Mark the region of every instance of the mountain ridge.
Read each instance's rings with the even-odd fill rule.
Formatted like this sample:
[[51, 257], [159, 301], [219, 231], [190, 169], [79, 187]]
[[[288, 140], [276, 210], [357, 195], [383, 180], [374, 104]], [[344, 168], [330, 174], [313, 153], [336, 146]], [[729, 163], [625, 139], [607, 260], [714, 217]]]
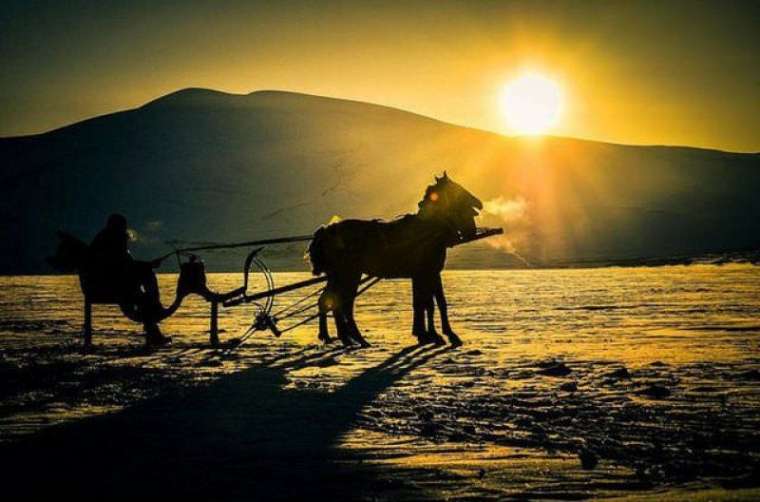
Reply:
[[[0, 164], [4, 165], [0, 195], [2, 273], [45, 272], [44, 256], [53, 251], [55, 230], [63, 228], [89, 240], [110, 212], [123, 211], [140, 236], [134, 247], [138, 257], [163, 255], [170, 240], [233, 241], [309, 232], [335, 215], [346, 217], [388, 217], [414, 210], [425, 186], [444, 170], [486, 203], [480, 224], [506, 227], [506, 237], [455, 249], [451, 257], [452, 267], [523, 267], [523, 257], [536, 266], [655, 257], [694, 255], [756, 246], [760, 227], [760, 204], [754, 195], [760, 188], [760, 155], [687, 147], [622, 145], [565, 137], [517, 138], [460, 126], [382, 105], [281, 91], [259, 91], [238, 95], [200, 88], [187, 88], [171, 93], [136, 108], [96, 117], [38, 135], [0, 138]], [[292, 249], [290, 254], [270, 249], [275, 266], [303, 269], [302, 249]], [[237, 258], [209, 257], [211, 266], [234, 271]]]
[[270, 94], [274, 95], [312, 98], [345, 103], [352, 103], [396, 111], [447, 125], [516, 140], [539, 141], [543, 139], [566, 140], [624, 147], [663, 148], [705, 151], [741, 155], [755, 155], [760, 156], [760, 150], [753, 152], [739, 152], [717, 148], [675, 144], [636, 144], [570, 136], [543, 135], [537, 138], [529, 135], [508, 135], [467, 125], [450, 122], [416, 112], [388, 105], [353, 99], [276, 89], [260, 89], [245, 93], [236, 93], [201, 87], [186, 87], [160, 96], [135, 107], [110, 112], [90, 117], [42, 132], [29, 134], [5, 136], [0, 136], [0, 140], [27, 138], [35, 137], [51, 133], [93, 120], [126, 112], [140, 110], [153, 105], [161, 103], [169, 99], [185, 98], [188, 94], [207, 94], [207, 97], [229, 97], [233, 98], [250, 97]]

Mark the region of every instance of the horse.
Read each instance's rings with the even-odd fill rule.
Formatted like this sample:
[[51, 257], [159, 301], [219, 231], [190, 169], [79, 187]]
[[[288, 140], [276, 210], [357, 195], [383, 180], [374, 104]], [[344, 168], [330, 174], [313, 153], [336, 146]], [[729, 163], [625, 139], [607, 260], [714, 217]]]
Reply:
[[447, 248], [474, 236], [476, 232], [475, 218], [483, 207], [480, 200], [454, 181], [444, 172], [442, 177], [435, 177], [435, 183], [427, 187], [416, 214], [408, 214], [391, 221], [347, 219], [320, 227], [314, 234], [308, 252], [314, 275], [327, 274], [327, 284], [318, 301], [319, 311], [319, 339], [324, 342], [331, 342], [327, 324], [327, 313], [332, 311], [338, 338], [347, 347], [355, 342], [364, 347], [369, 346], [354, 320], [354, 305], [362, 275], [380, 278], [410, 278], [412, 282], [414, 318], [412, 332], [420, 344], [432, 343], [445, 344], [444, 339], [434, 330], [434, 301], [438, 304], [442, 330], [452, 346], [462, 345], [462, 341], [450, 326], [446, 299], [440, 274], [445, 264]]

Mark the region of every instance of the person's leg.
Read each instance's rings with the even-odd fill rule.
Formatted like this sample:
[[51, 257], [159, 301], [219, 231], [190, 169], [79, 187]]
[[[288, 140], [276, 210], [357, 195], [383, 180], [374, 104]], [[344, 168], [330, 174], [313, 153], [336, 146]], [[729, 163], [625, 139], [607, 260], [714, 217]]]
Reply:
[[135, 276], [141, 290], [144, 294], [146, 303], [149, 303], [155, 307], [162, 308], [160, 301], [160, 292], [156, 275], [153, 271], [150, 263], [135, 261], [133, 267]]
[[146, 334], [146, 342], [150, 345], [165, 345], [171, 341], [171, 337], [164, 336], [161, 332], [158, 323], [160, 322], [163, 311], [163, 307], [160, 301], [160, 292], [156, 275], [153, 271], [150, 263], [135, 261], [133, 264], [133, 274], [139, 285], [140, 308], [142, 313], [144, 329]]

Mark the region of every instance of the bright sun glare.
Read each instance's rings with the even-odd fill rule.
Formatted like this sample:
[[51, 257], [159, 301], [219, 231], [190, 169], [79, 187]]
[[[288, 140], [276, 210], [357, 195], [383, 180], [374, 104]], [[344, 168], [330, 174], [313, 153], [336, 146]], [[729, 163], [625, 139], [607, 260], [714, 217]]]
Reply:
[[556, 82], [540, 74], [534, 73], [526, 73], [509, 82], [504, 88], [501, 98], [501, 106], [510, 130], [519, 134], [543, 134], [558, 123], [562, 109], [562, 94], [560, 88]]

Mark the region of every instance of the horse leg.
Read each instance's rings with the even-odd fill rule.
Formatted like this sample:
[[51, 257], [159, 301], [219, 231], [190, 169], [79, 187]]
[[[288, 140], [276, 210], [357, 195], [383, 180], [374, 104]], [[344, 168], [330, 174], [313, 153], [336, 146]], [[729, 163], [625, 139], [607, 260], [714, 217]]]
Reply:
[[412, 277], [413, 307], [413, 324], [412, 333], [417, 339], [419, 344], [425, 344], [430, 342], [427, 335], [427, 331], [425, 328], [425, 301], [423, 287], [421, 278], [417, 277]]
[[329, 344], [334, 340], [329, 336], [329, 331], [327, 325], [327, 313], [323, 311], [320, 306], [319, 316], [318, 314], [319, 328], [318, 339], [323, 343]]
[[344, 347], [348, 347], [353, 344], [348, 323], [344, 311], [343, 305], [336, 305], [333, 311], [333, 315], [338, 337], [344, 346]]
[[447, 308], [447, 303], [444, 292], [440, 274], [437, 274], [434, 279], [433, 288], [435, 299], [439, 309], [441, 320], [441, 325], [443, 333], [447, 336], [452, 346], [461, 346], [463, 343], [461, 339], [456, 334], [451, 327], [449, 322]]
[[319, 330], [318, 339], [324, 343], [329, 343], [333, 341], [329, 334], [327, 319], [327, 314], [333, 309], [333, 303], [331, 289], [328, 282], [328, 285], [321, 294], [318, 301], [319, 315], [318, 314], [319, 324]]
[[442, 337], [437, 332], [435, 328], [435, 323], [434, 316], [435, 312], [434, 293], [434, 286], [435, 282], [433, 277], [426, 277], [420, 279], [423, 307], [427, 322], [426, 336], [428, 343], [433, 343], [437, 345], [444, 345], [445, 343]]
[[358, 274], [346, 282], [343, 296], [345, 299], [345, 308], [344, 312], [346, 317], [350, 334], [353, 340], [360, 344], [363, 347], [369, 347], [370, 345], [362, 335], [356, 323], [354, 316], [354, 312], [355, 302], [359, 285], [360, 284], [361, 274]]
[[429, 340], [433, 343], [437, 345], [444, 345], [445, 341], [443, 339], [438, 333], [435, 328], [435, 305], [433, 297], [433, 291], [431, 290], [429, 295], [429, 300], [426, 305], [425, 309], [427, 316], [427, 336]]
[[333, 316], [338, 338], [344, 346], [348, 346], [352, 345], [351, 334], [349, 324], [346, 318], [346, 305], [345, 282], [343, 278], [337, 276], [332, 288], [328, 288], [331, 293], [329, 297], [329, 301], [332, 306]]

